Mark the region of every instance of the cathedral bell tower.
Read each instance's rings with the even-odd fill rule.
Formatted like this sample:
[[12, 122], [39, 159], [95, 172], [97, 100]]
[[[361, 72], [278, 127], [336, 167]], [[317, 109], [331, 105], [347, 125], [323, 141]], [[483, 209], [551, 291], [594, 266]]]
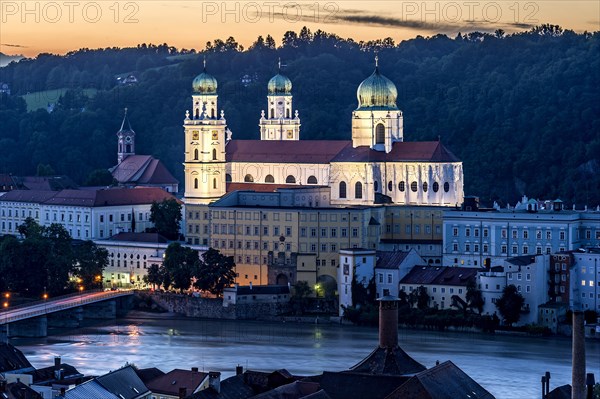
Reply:
[[391, 152], [393, 142], [403, 142], [403, 115], [396, 105], [397, 91], [395, 84], [380, 73], [378, 65], [378, 57], [375, 56], [375, 71], [360, 84], [357, 91], [358, 107], [353, 113], [352, 124], [352, 135], [353, 147], [366, 146], [378, 151]]
[[132, 129], [127, 117], [127, 108], [125, 108], [124, 117], [120, 128], [117, 133], [118, 141], [118, 160], [117, 164], [119, 164], [127, 157], [131, 155], [135, 155], [135, 133]]
[[300, 121], [297, 109], [292, 116], [292, 93], [291, 95], [292, 84], [289, 78], [281, 74], [281, 62], [279, 59], [278, 66], [278, 74], [271, 78], [268, 83], [267, 110], [262, 110], [259, 122], [261, 136], [261, 140], [300, 140]]
[[206, 61], [204, 61], [204, 71], [195, 78], [192, 84], [193, 88], [192, 101], [192, 112], [186, 111], [183, 127], [185, 132], [185, 159], [184, 163], [185, 185], [185, 204], [207, 204], [223, 196], [226, 192], [225, 166], [226, 122], [223, 111], [218, 114], [217, 99], [217, 80], [206, 72]]

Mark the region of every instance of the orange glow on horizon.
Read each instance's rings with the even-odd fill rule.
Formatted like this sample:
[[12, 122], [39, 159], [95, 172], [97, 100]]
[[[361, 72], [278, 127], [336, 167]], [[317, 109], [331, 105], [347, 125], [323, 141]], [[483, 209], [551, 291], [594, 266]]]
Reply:
[[458, 32], [504, 30], [509, 33], [526, 30], [535, 25], [550, 23], [580, 32], [600, 30], [600, 20], [594, 20], [600, 13], [600, 3], [589, 1], [520, 2], [508, 1], [459, 2], [437, 1], [424, 2], [402, 1], [375, 1], [368, 4], [354, 1], [322, 2], [220, 2], [206, 1], [200, 2], [178, 1], [99, 2], [89, 1], [61, 2], [13, 1], [1, 0], [0, 5], [0, 22], [2, 29], [0, 52], [7, 54], [21, 54], [31, 57], [43, 52], [62, 54], [82, 48], [132, 47], [142, 43], [167, 44], [180, 48], [203, 50], [207, 41], [232, 36], [247, 49], [259, 35], [271, 34], [280, 46], [283, 34], [289, 30], [297, 32], [305, 25], [314, 32], [319, 29], [358, 41], [391, 37], [397, 42], [420, 35], [427, 36], [444, 33], [452, 37]]

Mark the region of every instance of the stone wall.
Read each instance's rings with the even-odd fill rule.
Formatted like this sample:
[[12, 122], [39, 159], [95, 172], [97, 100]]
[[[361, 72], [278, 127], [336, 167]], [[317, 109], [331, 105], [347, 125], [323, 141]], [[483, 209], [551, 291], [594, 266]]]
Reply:
[[168, 293], [156, 293], [150, 294], [140, 293], [139, 296], [150, 295], [153, 301], [162, 308], [168, 311], [190, 317], [203, 318], [248, 320], [249, 319], [266, 319], [286, 313], [290, 311], [290, 307], [288, 303], [259, 303], [230, 305], [224, 308], [222, 299], [202, 298], [185, 295], [181, 295]]

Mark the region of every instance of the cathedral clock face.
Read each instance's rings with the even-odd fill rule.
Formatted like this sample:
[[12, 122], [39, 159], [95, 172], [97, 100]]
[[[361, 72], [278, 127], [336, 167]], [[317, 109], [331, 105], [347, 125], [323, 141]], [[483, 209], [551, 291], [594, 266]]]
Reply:
[[218, 131], [212, 131], [212, 140], [218, 140]]
[[293, 138], [293, 132], [292, 130], [288, 130], [287, 133], [287, 138], [289, 138], [289, 139]]
[[199, 132], [197, 131], [192, 131], [192, 139], [194, 140], [198, 140], [199, 138]]

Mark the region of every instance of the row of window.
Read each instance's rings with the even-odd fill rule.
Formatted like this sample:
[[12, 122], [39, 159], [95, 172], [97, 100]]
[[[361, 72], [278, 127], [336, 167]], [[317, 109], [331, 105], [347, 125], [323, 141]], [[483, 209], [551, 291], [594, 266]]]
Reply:
[[[292, 175], [288, 175], [285, 180], [285, 184], [296, 184], [297, 180], [296, 177]], [[307, 178], [307, 184], [313, 184], [315, 185], [319, 183], [317, 179], [313, 174]], [[244, 182], [252, 183], [255, 182], [255, 177], [250, 174], [246, 174], [244, 178]], [[264, 183], [275, 183], [274, 176], [269, 174], [265, 178]], [[227, 183], [232, 181], [231, 176], [227, 173], [226, 178]]]
[[[424, 226], [424, 229], [422, 229], [420, 224], [405, 224], [405, 233], [410, 234], [413, 232], [418, 235], [423, 231], [426, 234], [431, 234], [431, 225], [428, 224]], [[394, 233], [399, 233], [401, 226], [400, 224], [394, 224]], [[440, 235], [441, 231], [441, 226], [436, 224], [435, 229], [435, 233]], [[388, 224], [386, 226], [386, 233], [392, 233], [392, 225]]]
[[[27, 209], [27, 215], [29, 216], [26, 216], [26, 209], [21, 209], [21, 217], [24, 218], [28, 217], [32, 217], [33, 213], [31, 209]], [[9, 217], [13, 217], [13, 211], [10, 207], [6, 213], [6, 209], [2, 209], [1, 215], [5, 218], [7, 213]], [[14, 214], [14, 216], [18, 218], [19, 216], [19, 209], [15, 209]], [[39, 210], [35, 210], [35, 219], [39, 218]]]

